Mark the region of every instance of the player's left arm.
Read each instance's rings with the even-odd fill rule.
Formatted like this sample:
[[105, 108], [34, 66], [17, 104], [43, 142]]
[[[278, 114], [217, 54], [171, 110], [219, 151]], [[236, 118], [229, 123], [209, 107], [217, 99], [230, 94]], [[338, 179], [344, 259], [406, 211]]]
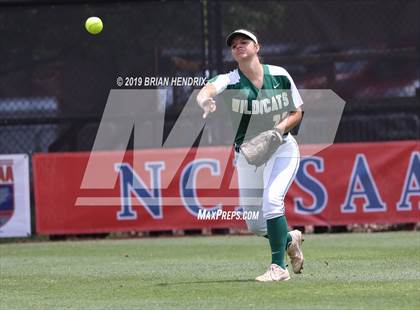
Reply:
[[299, 124], [302, 118], [302, 110], [299, 106], [295, 111], [290, 111], [288, 115], [288, 116], [275, 126], [282, 134], [290, 132], [291, 130]]
[[276, 125], [276, 127], [280, 132], [284, 134], [289, 132], [301, 122], [303, 116], [303, 112], [301, 108], [303, 101], [296, 86], [293, 79], [285, 69], [284, 72], [290, 84], [290, 97], [292, 104], [293, 108], [288, 112], [287, 116]]

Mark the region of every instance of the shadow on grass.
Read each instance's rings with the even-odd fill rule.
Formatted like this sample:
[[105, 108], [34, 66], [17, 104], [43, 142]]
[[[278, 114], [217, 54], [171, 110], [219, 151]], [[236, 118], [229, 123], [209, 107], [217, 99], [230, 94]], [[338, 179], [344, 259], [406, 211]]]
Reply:
[[217, 280], [201, 281], [197, 281], [181, 282], [163, 283], [159, 283], [155, 285], [157, 286], [162, 286], [181, 285], [200, 284], [220, 283], [232, 283], [251, 282], [255, 282], [255, 279], [239, 279], [237, 280]]

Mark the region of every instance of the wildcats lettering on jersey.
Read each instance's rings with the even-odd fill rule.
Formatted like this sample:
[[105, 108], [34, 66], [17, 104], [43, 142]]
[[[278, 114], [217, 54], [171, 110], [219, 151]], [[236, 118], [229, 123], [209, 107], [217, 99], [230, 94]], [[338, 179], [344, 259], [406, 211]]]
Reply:
[[261, 114], [268, 114], [275, 111], [282, 110], [287, 107], [288, 107], [289, 103], [288, 92], [282, 92], [277, 95], [273, 96], [270, 98], [266, 98], [259, 100], [251, 100], [252, 105], [250, 110], [249, 108], [248, 101], [249, 100], [243, 99], [232, 98], [232, 111], [235, 112], [245, 114], [254, 114], [252, 115]]

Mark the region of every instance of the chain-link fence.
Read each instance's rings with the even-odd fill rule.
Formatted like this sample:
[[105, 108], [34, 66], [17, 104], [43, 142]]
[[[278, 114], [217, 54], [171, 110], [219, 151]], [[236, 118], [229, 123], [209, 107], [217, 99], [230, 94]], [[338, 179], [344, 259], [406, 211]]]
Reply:
[[[335, 141], [357, 141], [419, 139], [419, 42], [420, 38], [419, 21], [420, 1], [206, 1], [143, 1], [139, 2], [79, 1], [0, 1], [0, 31], [2, 42], [0, 53], [0, 153], [29, 153], [43, 151], [74, 151], [91, 149], [110, 89], [117, 88], [116, 77], [177, 76], [208, 77], [230, 70], [235, 65], [224, 42], [225, 35], [236, 28], [247, 28], [257, 33], [262, 45], [261, 55], [264, 62], [285, 67], [291, 74], [299, 88], [314, 89], [332, 89], [348, 103]], [[167, 102], [156, 108], [156, 114], [165, 112], [169, 131], [194, 87], [189, 86], [181, 87], [167, 87]], [[98, 36], [89, 35], [84, 28], [84, 20], [91, 15], [100, 16], [104, 23], [104, 31]], [[216, 132], [210, 137], [203, 137], [215, 143], [222, 142], [222, 135]]]

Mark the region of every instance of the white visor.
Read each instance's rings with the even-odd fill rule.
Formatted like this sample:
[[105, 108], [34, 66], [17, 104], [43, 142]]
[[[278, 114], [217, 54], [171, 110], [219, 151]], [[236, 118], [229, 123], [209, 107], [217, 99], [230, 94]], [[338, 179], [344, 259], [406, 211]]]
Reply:
[[243, 29], [238, 29], [229, 34], [226, 39], [226, 45], [230, 47], [232, 43], [234, 36], [239, 35], [237, 34], [243, 35], [249, 38], [258, 44], [258, 42], [257, 38], [254, 34], [247, 30]]

